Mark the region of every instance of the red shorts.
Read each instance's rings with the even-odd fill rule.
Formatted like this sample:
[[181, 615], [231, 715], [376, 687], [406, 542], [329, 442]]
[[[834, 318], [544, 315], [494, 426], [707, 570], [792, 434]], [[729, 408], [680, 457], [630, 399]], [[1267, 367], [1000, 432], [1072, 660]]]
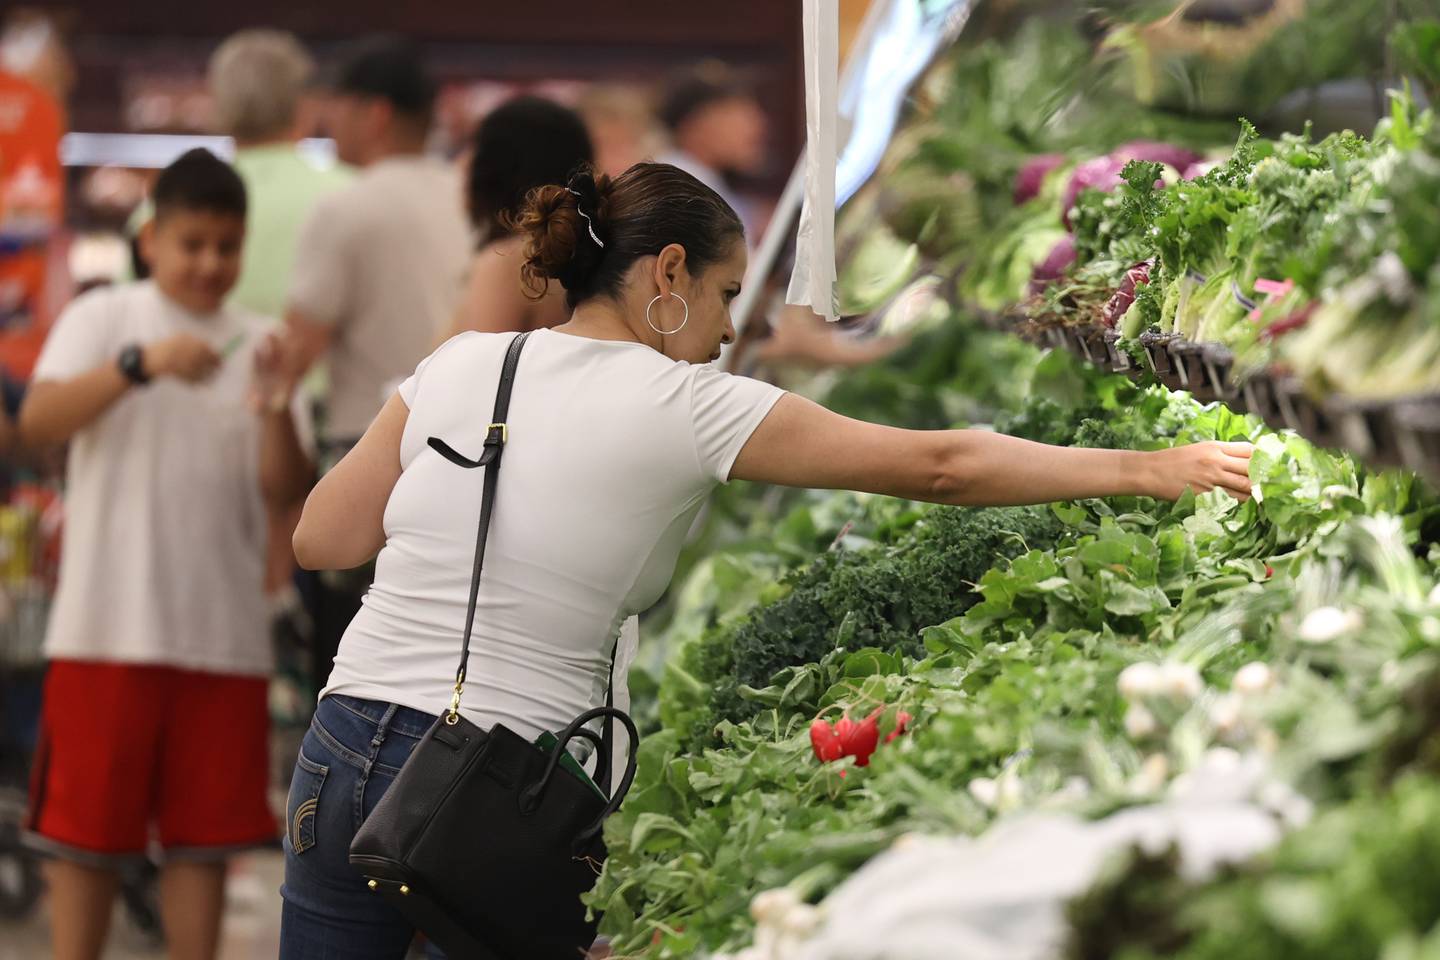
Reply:
[[45, 683], [40, 738], [32, 781], [26, 841], [41, 851], [73, 859], [103, 863], [145, 854], [154, 840], [168, 856], [216, 858], [239, 849], [274, 843], [278, 831], [268, 803], [268, 681], [259, 677], [197, 672], [162, 666], [56, 660], [50, 663]]

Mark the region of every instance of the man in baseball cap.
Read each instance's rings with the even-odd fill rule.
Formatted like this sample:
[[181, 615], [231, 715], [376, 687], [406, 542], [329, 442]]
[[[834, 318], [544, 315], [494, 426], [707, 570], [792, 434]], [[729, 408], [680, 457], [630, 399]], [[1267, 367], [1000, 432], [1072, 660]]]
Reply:
[[400, 38], [380, 36], [360, 41], [348, 49], [343, 57], [321, 76], [319, 85], [331, 94], [332, 102], [326, 121], [341, 161], [360, 167], [367, 166], [380, 153], [390, 152], [389, 143], [398, 139], [402, 145], [423, 144], [430, 127], [437, 87], [425, 67], [419, 49], [414, 43]]
[[[291, 374], [297, 378], [323, 357], [329, 374], [323, 399], [324, 416], [319, 438], [321, 471], [331, 467], [359, 440], [399, 381], [411, 374], [455, 315], [474, 247], [457, 170], [425, 151], [437, 89], [415, 44], [401, 38], [368, 38], [349, 49], [320, 80], [328, 95], [326, 125], [341, 159], [360, 171], [347, 187], [324, 198], [313, 208], [300, 236], [285, 309]], [[319, 682], [327, 676], [335, 646], [368, 587], [370, 570], [325, 578], [327, 597], [317, 618]]]

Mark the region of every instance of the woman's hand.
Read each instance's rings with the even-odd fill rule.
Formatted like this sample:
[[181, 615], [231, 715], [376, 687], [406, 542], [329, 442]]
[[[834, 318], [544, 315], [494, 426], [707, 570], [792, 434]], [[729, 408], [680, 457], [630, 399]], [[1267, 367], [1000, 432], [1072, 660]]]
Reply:
[[1242, 502], [1250, 498], [1249, 464], [1253, 448], [1249, 442], [1207, 441], [1153, 452], [1147, 455], [1147, 467], [1150, 474], [1151, 496], [1176, 501], [1188, 488], [1199, 494], [1219, 488]]

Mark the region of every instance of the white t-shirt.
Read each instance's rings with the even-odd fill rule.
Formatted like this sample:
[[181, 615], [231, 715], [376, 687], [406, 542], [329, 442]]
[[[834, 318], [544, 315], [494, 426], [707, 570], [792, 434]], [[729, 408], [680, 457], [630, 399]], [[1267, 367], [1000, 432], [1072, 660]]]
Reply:
[[361, 436], [383, 404], [388, 388], [411, 372], [432, 347], [441, 330], [451, 322], [460, 300], [473, 251], [472, 234], [464, 212], [461, 184], [455, 170], [440, 161], [422, 155], [387, 158], [364, 169], [351, 184], [318, 200], [300, 234], [287, 303], [312, 321], [336, 328], [327, 364], [330, 376], [326, 436], [340, 441]]
[[159, 664], [206, 671], [254, 675], [269, 673], [272, 660], [263, 587], [266, 524], [258, 472], [260, 423], [247, 404], [255, 348], [273, 321], [230, 306], [208, 317], [192, 314], [163, 295], [150, 281], [92, 291], [73, 302], [56, 321], [35, 367], [35, 382], [68, 380], [114, 360], [128, 343], [146, 344], [183, 332], [202, 338], [227, 355], [218, 373], [207, 382], [193, 386], [168, 377], [129, 391], [71, 440], [66, 476], [65, 519], [58, 590], [49, 621], [45, 651], [52, 658]]
[[[765, 383], [670, 359], [639, 343], [598, 341], [542, 329], [532, 334], [520, 359], [508, 421], [509, 432], [483, 571], [462, 712], [484, 729], [500, 721], [526, 738], [561, 729], [583, 711], [603, 703], [611, 651], [623, 619], [653, 605], [667, 585], [691, 521], [714, 485], [727, 481], [734, 459], [784, 391]], [[400, 449], [402, 470], [384, 514], [386, 544], [377, 558], [375, 580], [343, 638], [326, 692], [391, 702], [438, 715], [450, 701], [463, 632], [484, 471], [455, 466], [426, 445], [433, 435], [471, 459], [481, 454], [509, 334], [464, 333], [443, 344], [399, 389], [410, 410]]]

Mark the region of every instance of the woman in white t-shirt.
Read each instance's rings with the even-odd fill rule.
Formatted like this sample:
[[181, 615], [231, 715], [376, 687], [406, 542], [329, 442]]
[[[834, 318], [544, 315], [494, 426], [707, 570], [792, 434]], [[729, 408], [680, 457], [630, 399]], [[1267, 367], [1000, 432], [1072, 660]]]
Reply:
[[[521, 355], [508, 420], [509, 438], [487, 550], [462, 713], [483, 729], [500, 722], [527, 738], [558, 729], [602, 701], [618, 625], [661, 597], [692, 519], [713, 487], [736, 478], [799, 486], [859, 490], [951, 504], [1000, 505], [1116, 495], [1178, 496], [1188, 487], [1249, 496], [1248, 444], [1210, 443], [1146, 453], [1053, 447], [982, 431], [908, 431], [851, 420], [762, 382], [721, 372], [710, 364], [734, 335], [728, 312], [746, 270], [746, 249], [739, 219], [717, 194], [674, 166], [640, 163], [613, 181], [583, 176], [533, 192], [519, 224], [526, 238], [525, 277], [537, 296], [554, 280], [565, 289], [572, 317], [560, 327], [534, 332]], [[402, 957], [411, 931], [349, 868], [345, 857], [354, 831], [391, 782], [419, 737], [449, 702], [468, 592], [482, 482], [426, 446], [433, 435], [469, 457], [482, 449], [508, 334], [465, 333], [445, 343], [400, 386], [354, 450], [314, 488], [293, 542], [298, 560], [308, 568], [345, 568], [376, 558], [375, 581], [345, 636], [297, 766], [289, 804], [282, 958], [318, 955], [322, 945], [360, 959]]]

